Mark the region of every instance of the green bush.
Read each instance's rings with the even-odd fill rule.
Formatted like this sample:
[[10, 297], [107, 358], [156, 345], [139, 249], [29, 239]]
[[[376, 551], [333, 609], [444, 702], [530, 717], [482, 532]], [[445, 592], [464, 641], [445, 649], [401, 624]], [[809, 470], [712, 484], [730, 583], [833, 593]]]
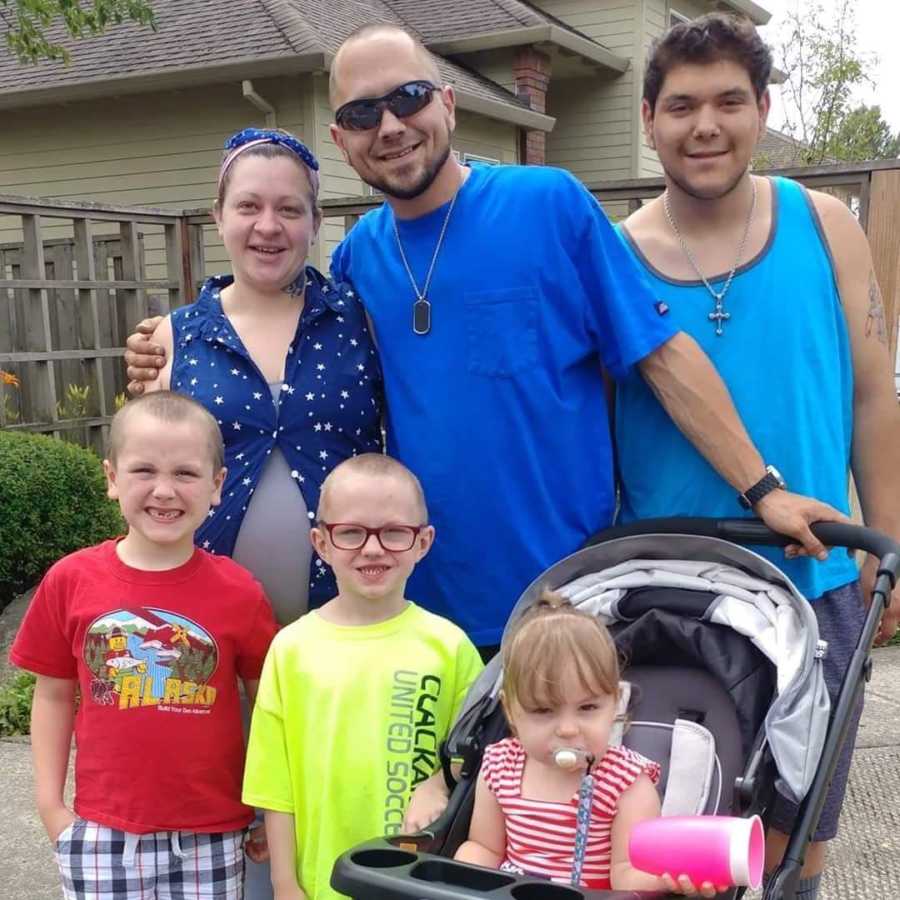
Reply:
[[35, 682], [35, 676], [30, 673], [22, 672], [13, 677], [10, 681], [0, 687], [0, 737], [14, 735], [26, 735], [30, 733], [30, 714]]
[[0, 431], [0, 609], [6, 606], [15, 594], [25, 590], [37, 581], [51, 564], [66, 554], [123, 532], [123, 526], [117, 505], [107, 499], [101, 463], [95, 454], [78, 446], [43, 436], [17, 432]]

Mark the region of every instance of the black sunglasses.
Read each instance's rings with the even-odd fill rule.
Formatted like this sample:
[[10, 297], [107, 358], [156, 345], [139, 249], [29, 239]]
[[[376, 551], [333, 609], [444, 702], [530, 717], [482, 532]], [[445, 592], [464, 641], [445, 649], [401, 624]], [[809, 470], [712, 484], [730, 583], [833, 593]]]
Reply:
[[336, 124], [341, 128], [352, 131], [363, 131], [373, 129], [380, 124], [384, 110], [388, 109], [396, 118], [404, 118], [416, 114], [427, 106], [433, 94], [438, 88], [428, 80], [418, 80], [403, 84], [381, 97], [353, 100], [341, 106], [335, 113]]

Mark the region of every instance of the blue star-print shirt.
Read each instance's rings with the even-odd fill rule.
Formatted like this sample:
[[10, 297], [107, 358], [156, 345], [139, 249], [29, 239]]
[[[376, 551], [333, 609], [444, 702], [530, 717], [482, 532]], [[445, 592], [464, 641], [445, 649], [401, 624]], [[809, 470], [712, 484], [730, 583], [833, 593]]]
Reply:
[[[362, 452], [381, 452], [382, 381], [375, 347], [367, 328], [364, 312], [350, 285], [331, 281], [309, 266], [305, 306], [293, 341], [289, 347], [279, 406], [274, 405], [269, 386], [222, 309], [220, 291], [234, 281], [231, 276], [212, 277], [204, 283], [197, 301], [171, 312], [174, 346], [171, 388], [201, 402], [217, 419], [224, 438], [227, 473], [220, 506], [213, 508], [194, 538], [198, 545], [217, 554], [231, 555], [253, 490], [274, 447], [283, 453], [311, 518], [316, 510], [323, 478], [342, 460]], [[330, 568], [313, 553], [310, 580], [310, 606], [318, 605], [334, 596], [336, 588]]]

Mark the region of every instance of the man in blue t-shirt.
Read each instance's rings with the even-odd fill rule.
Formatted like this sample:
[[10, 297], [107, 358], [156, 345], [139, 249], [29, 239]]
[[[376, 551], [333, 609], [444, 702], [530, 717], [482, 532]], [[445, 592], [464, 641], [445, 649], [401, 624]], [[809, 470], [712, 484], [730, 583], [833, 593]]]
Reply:
[[[331, 68], [331, 99], [336, 112], [331, 135], [361, 179], [384, 193], [387, 203], [362, 218], [333, 256], [334, 274], [353, 281], [371, 317], [382, 361], [388, 405], [388, 450], [418, 474], [431, 500], [437, 536], [434, 550], [410, 581], [410, 594], [425, 607], [457, 622], [487, 654], [499, 642], [509, 611], [529, 582], [612, 520], [615, 491], [602, 369], [621, 379], [636, 365], [675, 421], [737, 493], [750, 490], [766, 476], [766, 463], [746, 434], [720, 378], [695, 342], [673, 326], [592, 196], [569, 173], [544, 167], [462, 167], [450, 151], [456, 101], [424, 47], [400, 28], [379, 25], [362, 28], [341, 45]], [[755, 510], [772, 527], [796, 537], [814, 555], [826, 553], [807, 523], [837, 516], [829, 506], [777, 489], [757, 502]], [[145, 361], [133, 353], [128, 356], [130, 378]]]

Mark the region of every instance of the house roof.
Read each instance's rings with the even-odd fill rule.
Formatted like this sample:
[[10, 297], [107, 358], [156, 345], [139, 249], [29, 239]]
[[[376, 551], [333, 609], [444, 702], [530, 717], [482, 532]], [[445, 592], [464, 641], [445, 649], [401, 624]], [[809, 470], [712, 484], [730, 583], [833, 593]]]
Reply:
[[564, 22], [524, 0], [465, 0], [451, 4], [443, 0], [383, 0], [402, 20], [417, 31], [426, 45], [438, 54], [456, 54], [528, 44], [544, 44], [581, 57], [583, 62], [622, 72], [628, 67], [628, 61]]
[[428, 45], [485, 33], [551, 25], [559, 27], [573, 35], [589, 40], [584, 34], [543, 10], [524, 0], [465, 0], [460, 4], [449, 4], [444, 0], [383, 0], [401, 19], [417, 30]]
[[225, 3], [197, 2], [193, 0], [153, 0], [158, 30], [131, 24], [114, 25], [101, 35], [72, 40], [59, 22], [47, 29], [50, 40], [62, 44], [70, 53], [72, 64], [44, 61], [32, 66], [20, 64], [6, 47], [0, 47], [0, 95], [6, 98], [19, 94], [24, 101], [33, 92], [50, 92], [97, 82], [121, 82], [144, 75], [223, 66], [247, 59], [288, 59], [320, 50], [314, 33], [300, 27], [287, 28], [289, 0], [229, 0]]
[[[539, 14], [521, 0], [457, 0], [439, 16], [430, 15], [441, 5], [434, 0], [201, 0], [153, 0], [157, 30], [131, 24], [115, 25], [103, 34], [73, 41], [58, 23], [48, 30], [49, 39], [65, 46], [71, 54], [71, 64], [44, 61], [34, 66], [23, 65], [0, 43], [0, 109], [176, 87], [305, 71], [327, 71], [338, 46], [353, 30], [371, 22], [390, 22], [410, 28], [428, 45], [435, 35], [451, 34], [448, 11], [472, 22], [474, 9], [490, 13], [492, 25], [513, 27], [520, 18], [532, 22]], [[527, 127], [549, 131], [554, 119], [535, 112], [507, 89], [453, 60], [437, 57], [442, 76], [457, 89], [459, 107]], [[543, 27], [550, 27], [543, 13]]]
[[780, 131], [767, 127], [765, 135], [759, 141], [754, 154], [757, 159], [762, 158], [767, 168], [786, 168], [794, 166], [803, 165], [802, 158], [803, 151], [808, 149], [807, 145]]

